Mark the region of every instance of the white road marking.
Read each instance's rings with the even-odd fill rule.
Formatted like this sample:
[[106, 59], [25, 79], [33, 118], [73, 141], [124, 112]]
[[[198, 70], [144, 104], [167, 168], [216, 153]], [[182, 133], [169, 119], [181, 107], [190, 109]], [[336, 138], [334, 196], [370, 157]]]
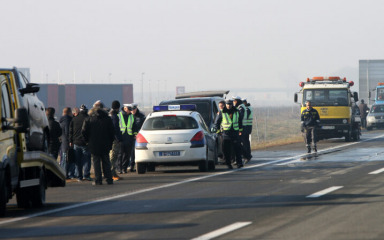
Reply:
[[203, 235], [196, 238], [191, 239], [193, 240], [207, 240], [215, 238], [225, 234], [236, 230], [244, 227], [251, 224], [253, 222], [237, 222], [235, 223], [219, 229]]
[[[328, 151], [345, 147], [353, 145], [364, 142], [373, 140], [379, 138], [384, 137], [384, 135], [380, 135], [373, 138], [363, 140], [356, 142], [349, 143], [337, 146], [324, 149], [318, 151], [317, 153], [325, 152]], [[301, 161], [300, 159], [297, 159], [287, 162], [276, 164], [274, 165], [286, 165], [298, 162], [302, 162]], [[301, 157], [310, 155], [312, 154], [307, 153], [305, 154], [303, 154], [295, 157]]]
[[384, 172], [384, 168], [380, 168], [382, 169], [379, 169], [375, 171], [368, 173], [371, 174], [378, 174]]
[[335, 187], [331, 187], [315, 193], [308, 196], [306, 197], [309, 198], [316, 198], [320, 197], [329, 193], [337, 190], [343, 188], [343, 186], [333, 186]]
[[[153, 187], [133, 192], [124, 193], [117, 195], [99, 199], [93, 201], [75, 204], [64, 207], [46, 211], [33, 214], [21, 217], [11, 219], [2, 221], [0, 221], [0, 225], [4, 225], [4, 224], [16, 222], [32, 218], [51, 214], [73, 209], [93, 204], [112, 200], [126, 197], [157, 190], [161, 189], [175, 186], [187, 183], [194, 182], [205, 179], [218, 176], [232, 173], [246, 169], [258, 168], [263, 166], [272, 165], [284, 162], [291, 159], [297, 159], [308, 154], [301, 154], [299, 155], [280, 159], [263, 163], [252, 165], [248, 165], [243, 168], [239, 169], [235, 169], [230, 171], [216, 173], [195, 178], [188, 179], [177, 182], [167, 184]], [[384, 134], [376, 137], [362, 141], [354, 143], [343, 145], [340, 147], [356, 144], [358, 143], [376, 139], [384, 136]], [[332, 148], [327, 149], [321, 150], [326, 152], [326, 150], [338, 148], [337, 146]]]

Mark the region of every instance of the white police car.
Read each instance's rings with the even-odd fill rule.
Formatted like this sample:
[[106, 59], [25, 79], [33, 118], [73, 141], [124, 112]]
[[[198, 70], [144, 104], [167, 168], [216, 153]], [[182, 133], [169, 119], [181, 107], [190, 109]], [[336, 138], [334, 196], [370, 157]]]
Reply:
[[136, 170], [138, 174], [142, 174], [147, 171], [155, 171], [156, 165], [197, 165], [200, 171], [214, 170], [217, 159], [217, 149], [214, 135], [208, 128], [201, 115], [195, 111], [197, 105], [170, 105], [166, 106], [153, 106], [154, 112], [148, 115], [141, 129], [136, 138], [135, 153]]

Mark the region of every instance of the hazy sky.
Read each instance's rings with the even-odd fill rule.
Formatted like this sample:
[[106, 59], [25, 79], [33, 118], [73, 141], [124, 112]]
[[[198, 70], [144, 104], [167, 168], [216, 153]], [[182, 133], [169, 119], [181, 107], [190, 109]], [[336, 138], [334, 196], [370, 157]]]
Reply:
[[33, 82], [53, 82], [72, 83], [75, 75], [76, 82], [121, 82], [125, 81], [138, 84], [144, 71], [144, 80], [159, 83], [167, 83], [167, 89], [173, 89], [178, 85], [185, 85], [187, 90], [197, 90], [239, 88], [243, 87], [252, 88], [280, 85], [298, 87], [298, 83], [309, 77], [319, 75], [338, 75], [358, 81], [358, 59], [384, 59], [384, 45], [384, 1], [324, 0], [320, 1], [300, 0], [283, 0], [279, 1], [267, 0], [198, 0], [68, 0], [64, 1], [46, 0], [2, 0], [0, 47], [0, 67], [30, 67]]

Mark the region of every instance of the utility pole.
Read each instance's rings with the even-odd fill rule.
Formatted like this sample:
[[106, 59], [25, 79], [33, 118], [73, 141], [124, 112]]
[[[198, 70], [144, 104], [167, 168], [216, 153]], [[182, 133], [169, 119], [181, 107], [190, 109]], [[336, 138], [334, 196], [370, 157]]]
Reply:
[[144, 107], [144, 88], [143, 90], [144, 86], [144, 74], [146, 73], [142, 72], [141, 77], [141, 102], [143, 109]]
[[152, 106], [152, 100], [151, 85], [151, 81], [149, 78], [148, 83], [149, 89], [148, 87], [149, 95], [149, 100], [150, 104], [149, 104], [151, 108]]

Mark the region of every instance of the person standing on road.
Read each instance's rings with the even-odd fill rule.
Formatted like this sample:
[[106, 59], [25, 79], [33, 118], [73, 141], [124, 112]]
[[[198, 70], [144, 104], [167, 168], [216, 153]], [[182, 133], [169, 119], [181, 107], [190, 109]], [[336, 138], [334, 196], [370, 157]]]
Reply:
[[[223, 141], [222, 130], [220, 129], [219, 128], [217, 132], [218, 144], [218, 160], [221, 164], [223, 161]], [[217, 115], [215, 118], [215, 122], [216, 122], [218, 117], [225, 107], [225, 102], [226, 101], [222, 100], [218, 103], [219, 112], [218, 110]]]
[[253, 117], [253, 112], [251, 107], [246, 98], [243, 98], [242, 101], [245, 108], [243, 120], [243, 131], [241, 136], [242, 140], [243, 148], [243, 155], [245, 159], [244, 164], [248, 163], [251, 159], [252, 157], [251, 152], [250, 139], [250, 135], [252, 131]]
[[115, 137], [113, 124], [112, 119], [108, 116], [108, 112], [104, 108], [104, 104], [99, 100], [94, 103], [93, 108], [89, 112], [89, 117], [84, 121], [82, 129], [82, 134], [86, 143], [88, 143], [89, 150], [91, 154], [91, 157], [93, 162], [95, 174], [95, 180], [92, 185], [102, 185], [102, 178], [103, 180], [102, 171], [105, 177], [108, 184], [113, 184], [111, 169], [111, 163], [109, 157], [109, 153], [112, 148], [112, 144]]
[[134, 148], [135, 135], [137, 134], [137, 130], [136, 121], [132, 113], [132, 109], [133, 109], [131, 104], [124, 104], [123, 111], [120, 112], [118, 116], [119, 116], [119, 123], [120, 129], [122, 136], [122, 141], [120, 153], [119, 158], [119, 172], [120, 174], [125, 173], [127, 173], [127, 169], [129, 164], [130, 158], [132, 151], [133, 146]]
[[[245, 118], [247, 117], [246, 114], [246, 108], [241, 99], [241, 97], [237, 96], [233, 97], [232, 96], [234, 107], [238, 109], [241, 116], [243, 120], [242, 122], [243, 126], [243, 131], [240, 137], [241, 153], [241, 154], [244, 159], [248, 159], [249, 157], [250, 156], [246, 156], [244, 152], [244, 136], [243, 138], [244, 130]], [[249, 135], [248, 136], [249, 138]]]
[[242, 117], [238, 110], [233, 106], [233, 100], [226, 100], [226, 106], [217, 118], [215, 123], [216, 129], [222, 129], [223, 135], [223, 151], [225, 160], [228, 168], [232, 170], [231, 159], [231, 147], [233, 146], [235, 153], [237, 167], [239, 168], [243, 167], [241, 155], [241, 147], [240, 138], [243, 126], [242, 125]]
[[49, 132], [48, 149], [48, 153], [52, 156], [53, 156], [55, 160], [57, 160], [59, 152], [60, 146], [60, 142], [59, 138], [62, 134], [62, 130], [59, 123], [55, 120], [54, 115], [55, 117], [55, 110], [53, 107], [49, 107], [46, 109], [46, 113], [48, 120], [49, 126], [48, 124]]
[[78, 181], [82, 181], [84, 177], [84, 179], [89, 181], [93, 181], [90, 176], [91, 162], [91, 157], [86, 143], [84, 138], [81, 133], [83, 124], [88, 117], [88, 111], [87, 106], [83, 104], [80, 108], [78, 113], [76, 115], [72, 120], [70, 124], [69, 131], [69, 142], [70, 147], [73, 147], [75, 155], [75, 162], [77, 167], [78, 173]]
[[69, 127], [70, 123], [72, 120], [72, 112], [70, 107], [65, 107], [62, 112], [62, 116], [59, 121], [62, 130], [61, 141], [61, 159], [60, 164], [66, 172], [66, 178], [69, 179], [74, 179], [76, 176], [76, 167], [71, 158], [70, 160], [68, 156], [69, 146]]
[[111, 169], [113, 180], [116, 181], [122, 179], [117, 173], [117, 166], [118, 160], [120, 153], [121, 150], [122, 136], [120, 129], [119, 120], [119, 116], [120, 102], [116, 100], [115, 99], [112, 103], [110, 114], [114, 127], [114, 129], [115, 137], [112, 145], [112, 149], [110, 152]]
[[[146, 118], [144, 114], [138, 109], [138, 105], [136, 103], [132, 103], [132, 113], [135, 119], [136, 124], [137, 128], [137, 132], [139, 132]], [[130, 165], [130, 171], [133, 172], [134, 172], [135, 160], [135, 145], [136, 141], [135, 139], [133, 145], [132, 149]]]
[[366, 112], [370, 110], [367, 105], [364, 101], [364, 99], [361, 99], [359, 106], [361, 121], [362, 127], [365, 128], [366, 128], [366, 118], [368, 113]]
[[320, 122], [320, 118], [319, 114], [317, 110], [313, 108], [310, 101], [306, 101], [306, 109], [302, 111], [301, 118], [301, 128], [303, 133], [304, 131], [305, 135], [305, 142], [307, 147], [308, 153], [311, 153], [311, 141], [312, 143], [314, 152], [317, 152], [317, 148], [316, 143], [317, 142], [316, 129], [318, 125]]

